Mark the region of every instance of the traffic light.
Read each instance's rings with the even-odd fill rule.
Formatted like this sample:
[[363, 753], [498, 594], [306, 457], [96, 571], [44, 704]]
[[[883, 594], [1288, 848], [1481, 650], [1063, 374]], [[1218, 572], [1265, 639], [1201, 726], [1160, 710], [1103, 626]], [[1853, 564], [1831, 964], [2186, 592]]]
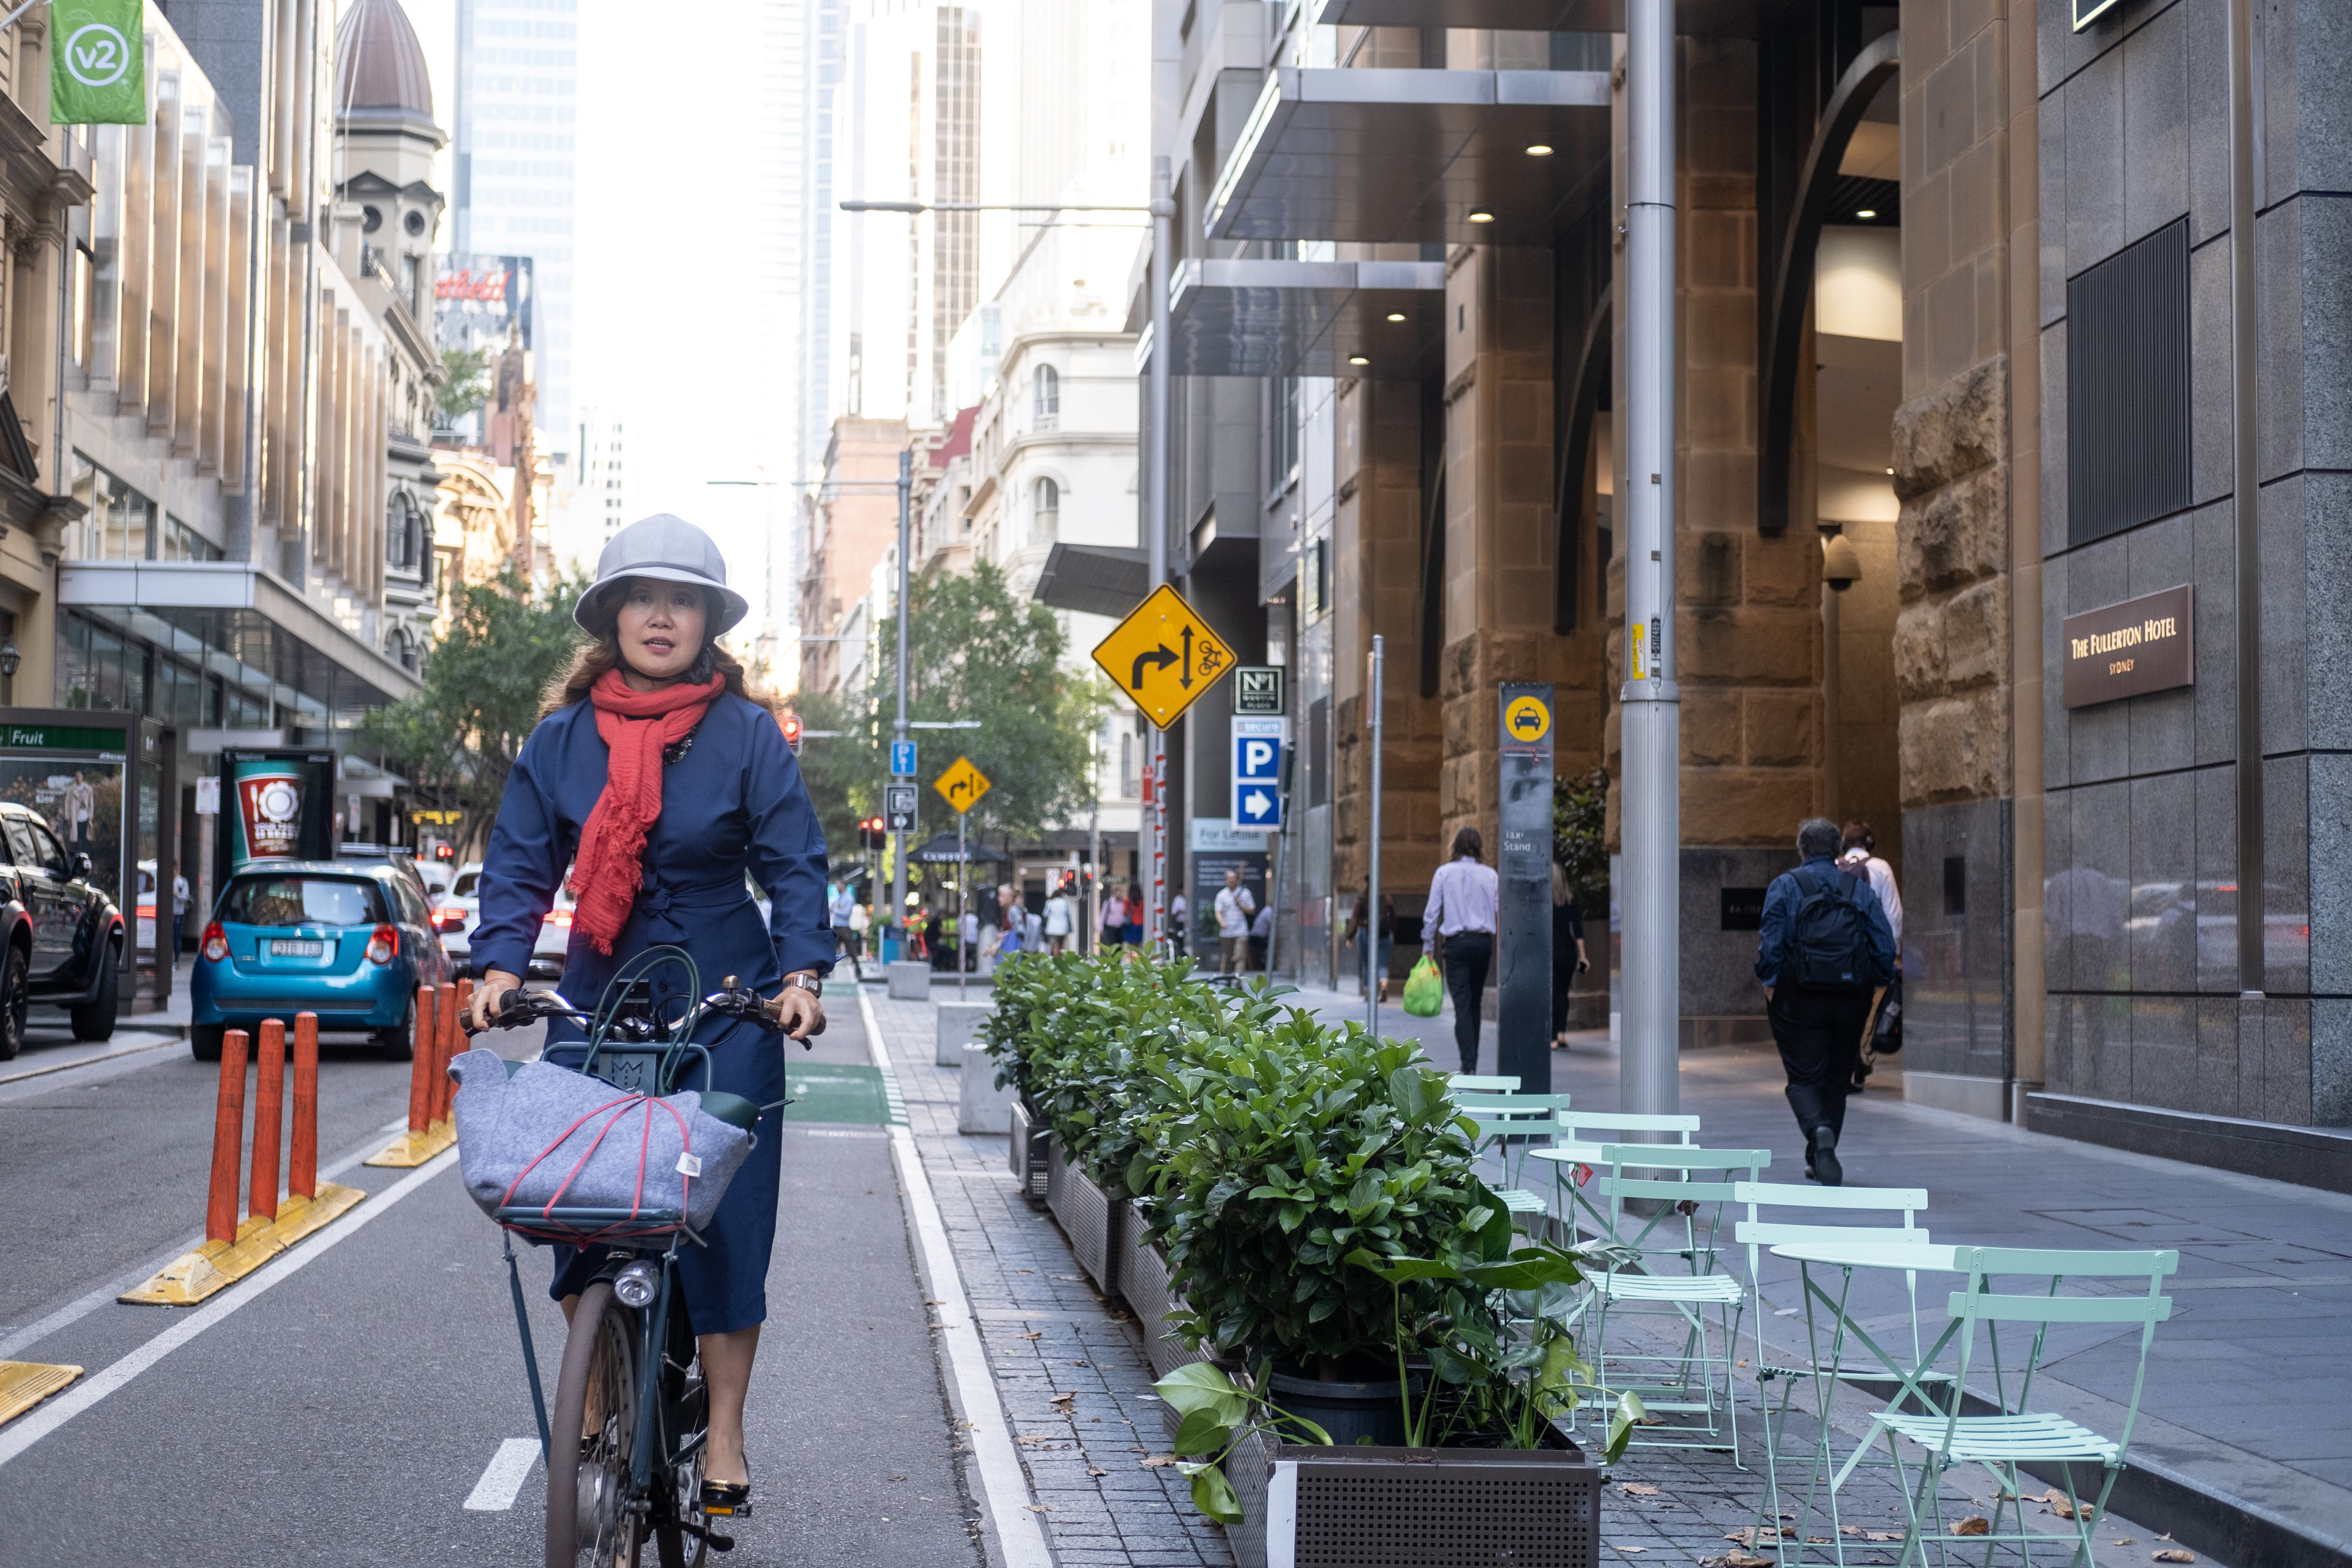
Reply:
[[860, 847], [865, 850], [878, 850], [887, 846], [887, 840], [883, 819], [879, 816], [870, 819], [861, 819], [858, 824], [860, 835]]
[[788, 711], [781, 715], [779, 720], [783, 735], [792, 752], [797, 757], [802, 752], [803, 728], [802, 721], [797, 714]]

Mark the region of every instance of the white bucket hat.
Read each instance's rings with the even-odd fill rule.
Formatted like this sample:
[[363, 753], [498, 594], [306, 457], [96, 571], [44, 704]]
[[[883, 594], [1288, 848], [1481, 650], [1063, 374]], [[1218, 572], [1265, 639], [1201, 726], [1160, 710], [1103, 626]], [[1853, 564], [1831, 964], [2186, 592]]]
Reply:
[[710, 537], [697, 526], [672, 514], [656, 514], [633, 523], [615, 535], [600, 554], [595, 582], [575, 605], [574, 619], [583, 629], [593, 631], [588, 614], [605, 590], [625, 580], [637, 578], [688, 583], [703, 588], [717, 601], [708, 631], [712, 638], [734, 627], [749, 612], [747, 598], [726, 586], [727, 570], [723, 556]]

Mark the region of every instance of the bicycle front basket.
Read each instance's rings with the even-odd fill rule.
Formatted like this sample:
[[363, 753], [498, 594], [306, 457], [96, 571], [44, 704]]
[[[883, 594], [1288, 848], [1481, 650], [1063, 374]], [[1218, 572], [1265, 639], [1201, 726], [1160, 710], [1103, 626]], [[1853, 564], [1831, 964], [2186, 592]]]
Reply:
[[469, 1195], [494, 1220], [534, 1240], [586, 1241], [707, 1229], [726, 1186], [751, 1147], [752, 1134], [706, 1113], [698, 1092], [686, 1091], [660, 1099], [630, 1092], [551, 1062], [527, 1062], [513, 1070], [494, 1051], [476, 1048], [455, 1058], [449, 1069], [459, 1083], [454, 1110], [463, 1175]]

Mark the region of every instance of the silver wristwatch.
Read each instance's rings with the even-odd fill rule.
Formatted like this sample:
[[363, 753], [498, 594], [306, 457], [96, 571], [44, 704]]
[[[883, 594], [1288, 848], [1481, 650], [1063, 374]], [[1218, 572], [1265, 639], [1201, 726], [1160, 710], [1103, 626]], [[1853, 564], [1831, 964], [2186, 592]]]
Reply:
[[783, 983], [786, 988], [795, 988], [806, 990], [814, 996], [821, 998], [824, 992], [824, 982], [814, 976], [804, 972], [799, 972], [786, 977]]

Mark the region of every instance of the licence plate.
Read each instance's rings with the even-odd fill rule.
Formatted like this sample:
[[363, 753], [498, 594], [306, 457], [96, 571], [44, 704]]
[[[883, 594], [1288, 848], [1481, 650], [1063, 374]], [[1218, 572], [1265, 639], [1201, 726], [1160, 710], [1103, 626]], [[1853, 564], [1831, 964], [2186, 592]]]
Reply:
[[324, 955], [324, 944], [320, 940], [271, 939], [270, 951], [272, 956], [289, 957], [318, 957]]

